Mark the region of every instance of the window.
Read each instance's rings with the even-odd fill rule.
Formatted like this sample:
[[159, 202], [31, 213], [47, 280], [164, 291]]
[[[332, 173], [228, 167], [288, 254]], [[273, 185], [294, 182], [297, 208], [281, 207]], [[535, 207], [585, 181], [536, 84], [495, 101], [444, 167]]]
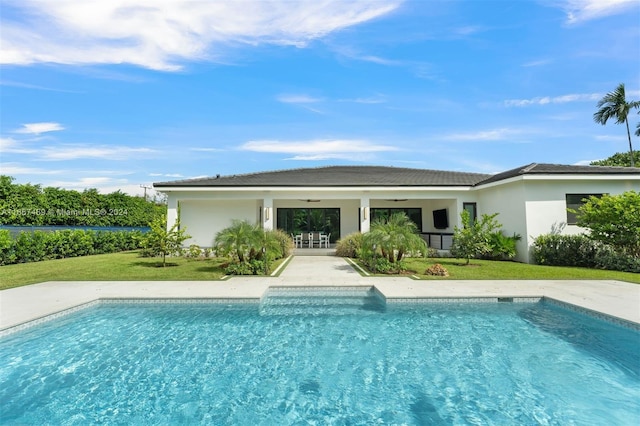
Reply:
[[566, 194], [567, 221], [567, 224], [572, 225], [577, 224], [578, 214], [568, 210], [570, 209], [573, 210], [578, 211], [582, 205], [584, 205], [586, 201], [591, 196], [600, 197], [604, 194]]
[[463, 209], [469, 212], [469, 215], [470, 221], [469, 225], [473, 225], [476, 222], [477, 218], [477, 204], [474, 202], [464, 202], [463, 205]]

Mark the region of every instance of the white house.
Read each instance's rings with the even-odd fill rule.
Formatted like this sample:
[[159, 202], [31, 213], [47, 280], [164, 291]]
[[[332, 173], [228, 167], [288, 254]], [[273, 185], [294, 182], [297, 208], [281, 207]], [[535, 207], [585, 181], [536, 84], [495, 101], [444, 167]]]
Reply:
[[575, 223], [575, 216], [567, 211], [568, 207], [578, 207], [587, 195], [618, 194], [631, 190], [640, 191], [640, 168], [577, 166], [532, 163], [528, 165], [494, 175], [447, 171], [374, 166], [334, 166], [296, 169], [155, 183], [153, 188], [168, 195], [168, 226], [173, 226], [180, 203], [181, 223], [192, 237], [186, 244], [197, 244], [203, 247], [212, 246], [217, 232], [227, 227], [236, 219], [259, 223], [267, 230], [278, 228], [290, 233], [321, 231], [331, 234], [332, 242], [354, 231], [368, 232], [372, 219], [400, 210], [406, 212], [432, 247], [446, 250], [450, 245], [455, 224], [460, 226], [460, 213], [464, 208], [474, 216], [496, 213], [505, 233], [521, 235], [517, 260], [529, 262], [529, 249], [536, 236], [552, 232], [570, 234], [584, 232]]

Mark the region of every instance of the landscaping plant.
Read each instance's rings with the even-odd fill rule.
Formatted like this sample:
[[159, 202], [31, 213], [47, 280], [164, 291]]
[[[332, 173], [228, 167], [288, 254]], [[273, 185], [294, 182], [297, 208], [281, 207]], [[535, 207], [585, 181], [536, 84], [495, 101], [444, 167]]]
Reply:
[[180, 220], [180, 210], [178, 205], [178, 215], [176, 221], [169, 230], [167, 226], [167, 219], [166, 215], [158, 218], [150, 223], [151, 230], [145, 234], [143, 241], [143, 251], [142, 255], [146, 257], [157, 256], [162, 256], [162, 266], [167, 267], [166, 259], [167, 255], [179, 255], [182, 251], [182, 243], [192, 237], [186, 233], [186, 229], [181, 229]]
[[418, 233], [417, 225], [403, 212], [393, 214], [386, 219], [382, 218], [374, 221], [371, 226], [371, 230], [363, 235], [359, 256], [369, 269], [379, 272], [402, 272], [407, 269], [402, 262], [404, 255], [419, 256], [423, 257], [427, 252], [427, 244]]
[[479, 220], [471, 224], [470, 213], [466, 210], [462, 210], [461, 215], [462, 227], [455, 226], [453, 241], [450, 251], [453, 256], [459, 259], [466, 259], [466, 265], [469, 265], [471, 258], [476, 258], [484, 256], [491, 252], [491, 246], [490, 241], [492, 233], [496, 232], [501, 226], [495, 219], [497, 213], [490, 215], [483, 214]]
[[255, 275], [268, 273], [270, 263], [274, 260], [281, 258], [289, 253], [286, 247], [291, 247], [293, 243], [290, 237], [281, 231], [264, 231], [258, 224], [252, 225], [246, 221], [234, 220], [231, 226], [220, 231], [215, 235], [215, 249], [218, 256], [226, 256], [230, 261], [226, 270], [227, 274], [244, 275]]

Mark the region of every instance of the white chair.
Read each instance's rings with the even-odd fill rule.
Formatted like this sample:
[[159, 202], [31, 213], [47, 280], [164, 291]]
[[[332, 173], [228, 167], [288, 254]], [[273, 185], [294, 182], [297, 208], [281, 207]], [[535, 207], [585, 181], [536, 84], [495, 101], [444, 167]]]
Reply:
[[303, 243], [302, 232], [301, 234], [295, 235], [292, 234], [294, 245], [295, 248], [301, 248]]
[[330, 242], [330, 237], [331, 233], [327, 234], [321, 234], [320, 237], [320, 247], [322, 248], [323, 244], [325, 248], [329, 248]]
[[313, 234], [311, 231], [308, 235], [308, 246], [309, 248], [313, 248]]

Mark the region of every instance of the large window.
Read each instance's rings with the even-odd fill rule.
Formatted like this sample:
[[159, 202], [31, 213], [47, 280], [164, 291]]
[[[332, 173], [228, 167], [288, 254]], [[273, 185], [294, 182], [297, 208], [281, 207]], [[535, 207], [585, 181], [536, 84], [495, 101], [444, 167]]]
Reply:
[[371, 208], [371, 218], [372, 222], [378, 219], [385, 219], [395, 213], [400, 212], [404, 212], [416, 225], [419, 232], [422, 232], [422, 213], [421, 208]]
[[578, 211], [582, 205], [584, 205], [590, 196], [600, 197], [604, 194], [566, 194], [567, 221], [567, 224], [573, 225], [577, 224], [578, 214], [569, 210]]
[[337, 241], [340, 237], [340, 208], [277, 208], [277, 228], [283, 230], [287, 233], [297, 235], [301, 233], [318, 232], [322, 232], [326, 234], [331, 234], [331, 242]]

